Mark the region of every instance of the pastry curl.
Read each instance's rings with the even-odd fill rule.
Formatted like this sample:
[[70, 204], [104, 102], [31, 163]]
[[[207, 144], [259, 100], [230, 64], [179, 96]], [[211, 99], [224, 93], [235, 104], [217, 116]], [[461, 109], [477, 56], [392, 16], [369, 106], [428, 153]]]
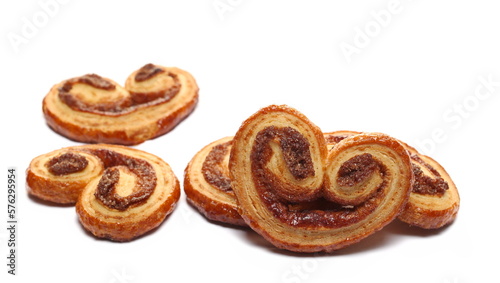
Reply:
[[63, 81], [53, 86], [43, 101], [43, 111], [48, 125], [54, 130], [60, 134], [76, 141], [90, 143], [106, 143], [128, 145], [138, 144], [166, 133], [172, 129], [193, 111], [198, 101], [198, 87], [193, 77], [186, 71], [173, 67], [165, 67], [151, 64], [147, 64], [130, 75], [127, 79], [124, 88], [110, 79], [94, 74], [89, 74]]
[[[325, 139], [320, 129], [309, 121], [306, 117], [295, 110], [285, 106], [270, 106], [262, 109], [245, 121], [234, 137], [229, 166], [233, 189], [238, 199], [240, 214], [249, 226], [279, 248], [302, 252], [333, 251], [357, 242], [378, 230], [395, 218], [405, 205], [409, 195], [412, 178], [412, 172], [409, 157], [403, 146], [394, 139], [382, 134], [365, 134], [346, 139], [340, 143], [328, 153]], [[337, 192], [338, 187], [345, 192], [349, 190], [367, 192], [353, 202]]]
[[32, 160], [26, 172], [26, 186], [29, 194], [47, 201], [62, 204], [75, 204], [80, 194], [87, 184], [90, 179], [98, 178], [102, 173], [104, 169], [99, 158], [87, 152], [73, 149], [74, 148], [65, 148], [65, 149], [53, 151], [39, 156]]
[[331, 238], [335, 243], [332, 248], [336, 249], [357, 242], [382, 228], [396, 218], [406, 205], [411, 189], [413, 178], [409, 156], [402, 144], [397, 140], [384, 134], [376, 133], [364, 133], [348, 137], [339, 142], [330, 152], [328, 158], [326, 172], [324, 197], [340, 206], [338, 211], [332, 212], [333, 223], [340, 230]]
[[[405, 208], [401, 213], [398, 218], [402, 221], [414, 226], [426, 229], [437, 229], [445, 226], [453, 222], [459, 212], [460, 200], [458, 190], [450, 176], [442, 166], [436, 161], [430, 157], [419, 153], [416, 149], [401, 141], [400, 142], [407, 150], [410, 156], [414, 178], [412, 185], [412, 191], [408, 202]], [[325, 133], [325, 137], [330, 148], [334, 147], [338, 143], [345, 138], [353, 135], [360, 134], [360, 132], [350, 131], [336, 131], [334, 132]]]
[[428, 156], [421, 154], [411, 146], [405, 145], [410, 154], [415, 180], [409, 200], [404, 210], [399, 216], [400, 220], [414, 226], [417, 226], [426, 229], [437, 229], [445, 226], [453, 222], [457, 215], [460, 204], [460, 198], [457, 188], [450, 176], [442, 166], [436, 161]]
[[188, 202], [198, 209], [205, 217], [211, 220], [239, 226], [246, 226], [246, 224], [239, 214], [237, 200], [232, 189], [231, 180], [229, 176], [228, 164], [232, 143], [232, 137], [226, 137], [211, 143], [203, 148], [192, 158], [185, 170], [184, 179], [184, 189]]
[[95, 236], [116, 241], [129, 241], [153, 229], [162, 223], [166, 216], [172, 212], [180, 196], [179, 182], [168, 164], [158, 157], [140, 150], [114, 145], [96, 144], [63, 148], [34, 158], [27, 170], [27, 187], [30, 194], [49, 201], [60, 203], [76, 203], [76, 210], [82, 225]]

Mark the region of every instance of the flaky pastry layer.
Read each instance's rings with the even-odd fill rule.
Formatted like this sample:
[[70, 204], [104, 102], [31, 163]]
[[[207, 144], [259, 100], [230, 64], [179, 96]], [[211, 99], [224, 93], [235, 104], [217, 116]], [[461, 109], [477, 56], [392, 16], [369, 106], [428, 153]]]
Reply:
[[[71, 81], [80, 79], [76, 78], [63, 81], [53, 86], [43, 101], [43, 111], [48, 125], [57, 132], [73, 140], [88, 143], [103, 143], [129, 145], [138, 144], [169, 132], [173, 128], [193, 111], [198, 101], [198, 87], [195, 80], [190, 73], [175, 67], [166, 67], [153, 65], [164, 72], [140, 82], [133, 82], [141, 68], [130, 75], [124, 88], [109, 78], [100, 78], [106, 83], [115, 87], [109, 90], [87, 85], [81, 82], [72, 83], [72, 87], [68, 92], [70, 98], [73, 94], [76, 106], [70, 107], [66, 101], [62, 99], [60, 94]], [[89, 110], [79, 106], [83, 104], [92, 106], [94, 100], [100, 101], [103, 107]], [[170, 74], [175, 77], [178, 82], [174, 84], [165, 78], [165, 74]], [[106, 101], [106, 97], [114, 97], [112, 101]]]

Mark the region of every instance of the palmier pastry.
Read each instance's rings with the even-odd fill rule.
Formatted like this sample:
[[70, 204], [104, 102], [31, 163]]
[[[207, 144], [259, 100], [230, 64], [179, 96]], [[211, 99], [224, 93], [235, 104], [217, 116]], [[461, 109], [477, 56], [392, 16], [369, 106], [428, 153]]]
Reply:
[[232, 137], [225, 137], [209, 144], [199, 151], [191, 160], [185, 170], [184, 181], [184, 189], [188, 202], [198, 209], [208, 219], [234, 225], [247, 226], [238, 211], [238, 207], [236, 198], [232, 189], [228, 168], [228, 163], [232, 142]]
[[81, 224], [89, 231], [97, 237], [106, 238], [117, 241], [127, 241], [135, 238], [157, 227], [174, 208], [180, 196], [179, 182], [168, 164], [158, 157], [140, 150], [114, 145], [96, 144], [64, 148], [36, 157], [31, 163], [27, 171], [27, 187], [29, 193], [46, 200], [61, 203], [76, 203], [76, 208]]
[[[229, 166], [232, 187], [238, 200], [240, 214], [247, 224], [254, 230], [279, 248], [301, 252], [330, 252], [357, 242], [382, 228], [396, 217], [404, 207], [408, 199], [411, 187], [412, 175], [410, 159], [406, 150], [397, 140], [382, 134], [360, 134], [343, 140], [328, 152], [323, 132], [302, 114], [286, 106], [277, 106], [273, 105], [262, 109], [246, 120], [235, 135], [230, 157]], [[354, 193], [354, 198], [348, 197]]]
[[398, 219], [412, 225], [427, 229], [435, 229], [440, 228], [449, 224], [455, 219], [459, 209], [460, 199], [457, 188], [450, 176], [442, 166], [436, 161], [430, 157], [422, 154], [412, 147], [405, 145], [410, 154], [415, 179], [409, 201]]
[[[435, 229], [440, 228], [450, 223], [455, 219], [459, 209], [459, 204], [460, 200], [458, 191], [452, 179], [443, 167], [436, 161], [430, 157], [419, 153], [416, 149], [403, 142], [400, 141], [408, 151], [410, 155], [414, 177], [414, 181], [412, 185], [412, 191], [407, 205], [398, 218], [402, 221], [412, 225], [427, 229]], [[352, 131], [337, 131], [324, 134], [329, 147], [332, 147], [345, 138], [360, 133]]]
[[106, 143], [128, 145], [138, 144], [166, 133], [172, 129], [181, 121], [192, 112], [198, 102], [198, 87], [193, 77], [186, 71], [173, 67], [165, 67], [151, 64], [147, 64], [130, 75], [127, 79], [124, 88], [110, 79], [94, 74], [90, 74], [65, 80], [53, 86], [43, 101], [43, 111], [48, 125], [58, 133], [76, 141], [90, 143]]

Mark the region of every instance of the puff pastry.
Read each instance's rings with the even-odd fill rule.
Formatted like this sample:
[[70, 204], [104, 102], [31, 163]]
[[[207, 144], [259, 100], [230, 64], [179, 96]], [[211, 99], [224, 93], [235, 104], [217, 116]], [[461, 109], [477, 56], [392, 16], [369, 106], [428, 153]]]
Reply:
[[430, 157], [419, 153], [417, 150], [410, 146], [405, 144], [406, 147], [410, 154], [415, 179], [409, 201], [403, 211], [399, 216], [400, 220], [412, 225], [427, 229], [435, 229], [443, 227], [453, 222], [457, 216], [460, 204], [460, 199], [457, 187], [445, 169], [436, 161]]
[[[411, 189], [412, 173], [410, 159], [406, 150], [397, 140], [382, 134], [362, 134], [344, 139], [328, 152], [326, 141], [320, 129], [307, 119], [304, 115], [289, 107], [273, 105], [262, 109], [253, 115], [244, 122], [234, 137], [229, 163], [229, 169], [232, 187], [237, 198], [240, 215], [250, 227], [277, 247], [283, 249], [300, 252], [330, 252], [357, 242], [379, 230], [395, 218], [405, 206]], [[355, 201], [342, 194], [348, 191], [356, 192]]]
[[148, 64], [133, 72], [127, 79], [124, 88], [110, 79], [94, 74], [90, 74], [65, 80], [53, 86], [43, 101], [43, 111], [48, 125], [54, 130], [60, 134], [76, 141], [88, 143], [104, 143], [128, 145], [138, 144], [166, 133], [172, 129], [194, 110], [198, 100], [198, 87], [191, 74], [178, 68]]
[[237, 200], [232, 189], [231, 180], [229, 176], [228, 164], [232, 143], [232, 137], [225, 137], [209, 144], [199, 151], [191, 160], [185, 170], [184, 179], [184, 189], [188, 202], [195, 207], [207, 218], [213, 221], [242, 226], [246, 226], [246, 224], [239, 214]]
[[[452, 179], [445, 169], [436, 161], [430, 157], [419, 153], [416, 149], [401, 141], [400, 142], [407, 150], [410, 156], [414, 175], [414, 180], [409, 200], [405, 208], [398, 217], [403, 222], [426, 229], [437, 229], [445, 226], [453, 222], [458, 213], [460, 202], [460, 198], [457, 188]], [[330, 148], [334, 147], [337, 143], [349, 136], [360, 134], [360, 132], [352, 131], [337, 131], [333, 132], [325, 133], [325, 137]]]
[[65, 148], [42, 155], [33, 159], [27, 170], [27, 189], [30, 194], [49, 201], [60, 203], [76, 203], [76, 210], [82, 225], [95, 236], [116, 241], [128, 241], [142, 235], [160, 225], [168, 214], [172, 212], [180, 196], [180, 189], [179, 182], [168, 164], [156, 156], [136, 149], [115, 145], [93, 144]]

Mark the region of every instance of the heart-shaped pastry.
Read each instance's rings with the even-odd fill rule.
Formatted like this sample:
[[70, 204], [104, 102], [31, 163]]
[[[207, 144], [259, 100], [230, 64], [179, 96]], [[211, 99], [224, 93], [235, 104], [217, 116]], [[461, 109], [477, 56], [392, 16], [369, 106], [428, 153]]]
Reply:
[[26, 184], [29, 194], [51, 202], [65, 204], [76, 204], [76, 208], [81, 224], [89, 231], [97, 237], [106, 238], [116, 241], [128, 241], [140, 236], [161, 224], [167, 215], [172, 212], [180, 196], [180, 185], [170, 166], [164, 161], [158, 157], [149, 153], [135, 149], [117, 145], [95, 144], [63, 148], [41, 155], [32, 160], [27, 170]]
[[237, 199], [241, 216], [248, 225], [278, 248], [301, 252], [330, 252], [355, 243], [378, 231], [397, 217], [408, 201], [413, 179], [409, 155], [404, 147], [395, 139], [383, 134], [360, 134], [345, 139], [329, 152], [322, 131], [299, 112], [289, 107], [273, 105], [262, 109], [253, 115], [244, 122], [234, 137], [229, 162], [229, 169], [232, 187]]
[[193, 111], [198, 101], [198, 87], [193, 77], [187, 72], [178, 68], [147, 64], [130, 75], [127, 79], [124, 88], [110, 79], [94, 74], [90, 74], [65, 80], [53, 86], [43, 101], [43, 111], [48, 125], [54, 130], [62, 135], [79, 142], [92, 143], [106, 143], [128, 145], [135, 145], [164, 134], [172, 129]]

